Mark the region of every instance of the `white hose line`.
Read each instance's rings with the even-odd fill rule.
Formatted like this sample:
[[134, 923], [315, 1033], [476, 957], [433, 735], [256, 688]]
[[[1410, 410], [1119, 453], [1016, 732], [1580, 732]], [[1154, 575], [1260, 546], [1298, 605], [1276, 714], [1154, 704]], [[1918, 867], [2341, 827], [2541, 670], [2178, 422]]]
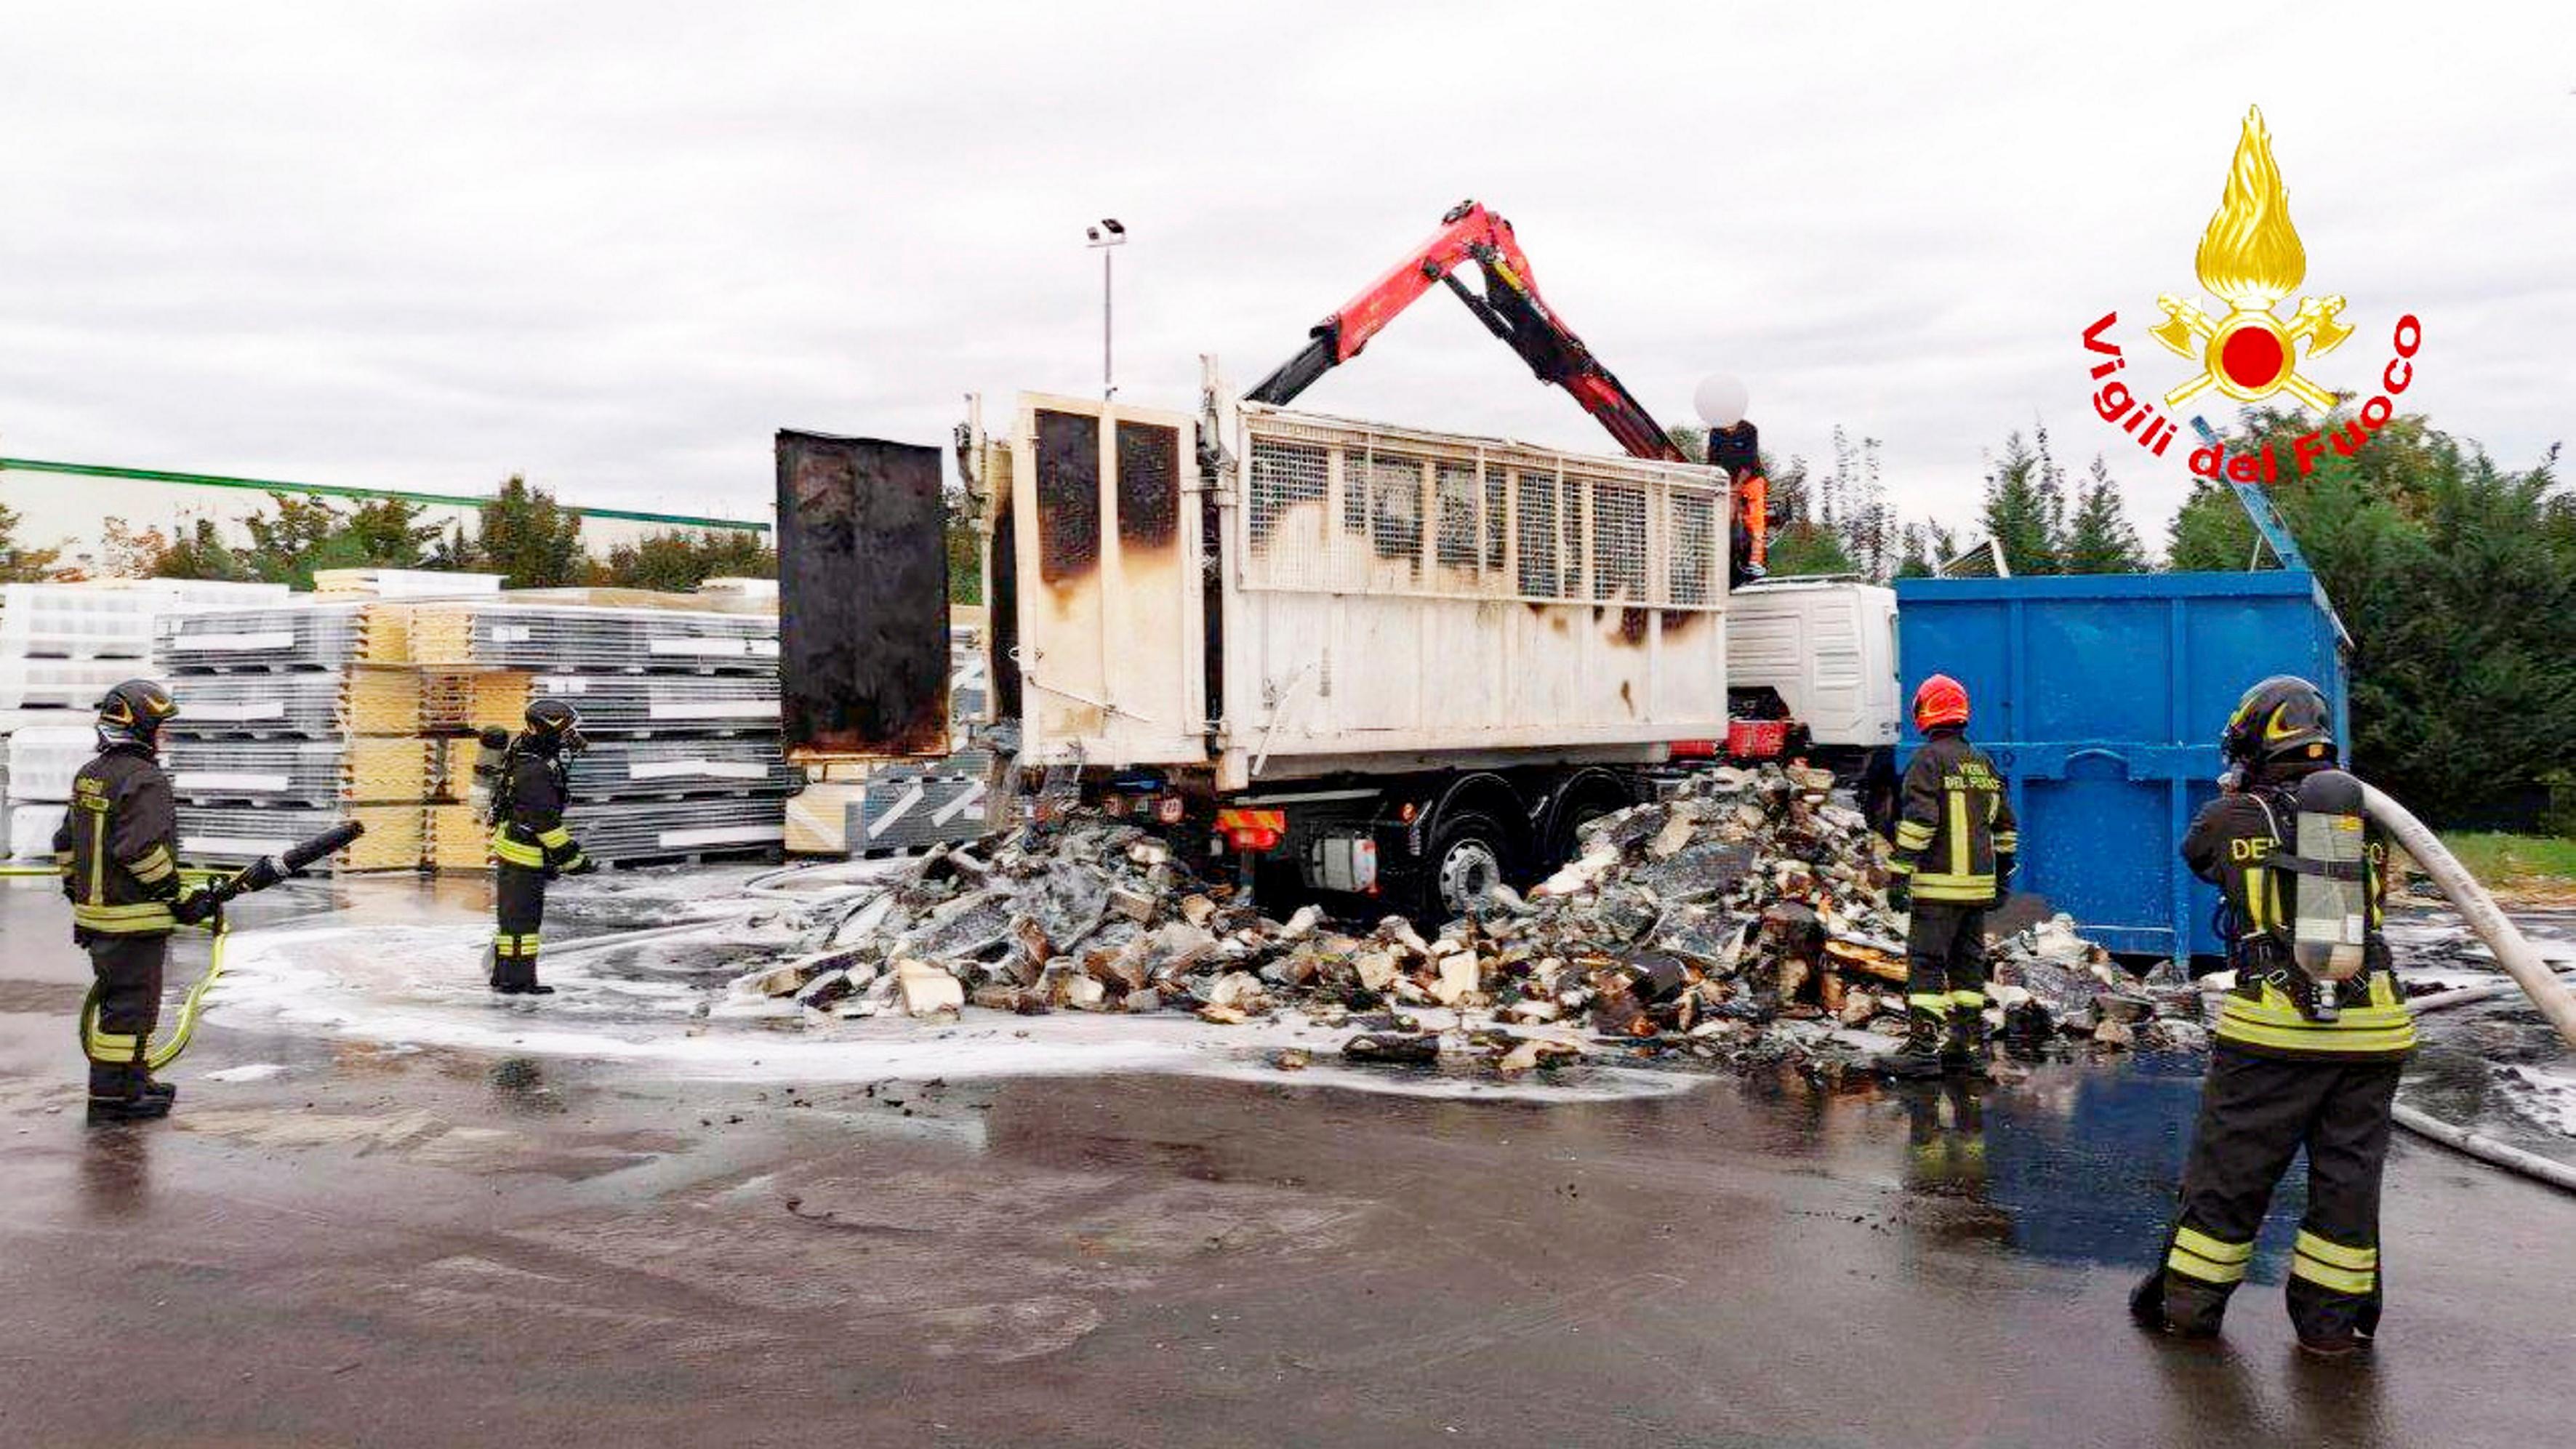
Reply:
[[[2576, 1191], [2576, 1168], [2493, 1139], [2401, 1103], [2393, 1108], [2394, 1120], [2402, 1127], [2485, 1162], [2572, 1191]], [[2507, 980], [2473, 984], [2416, 997], [2407, 1004], [2416, 1016], [2498, 997], [2522, 989], [2519, 982]], [[2564, 984], [2576, 985], [2576, 973], [2558, 979]]]
[[727, 929], [741, 925], [750, 913], [741, 916], [720, 916], [673, 924], [580, 938], [559, 945], [549, 942], [543, 947], [547, 959], [558, 959], [566, 955], [608, 949], [645, 940], [687, 933]]
[[2428, 828], [2385, 793], [2365, 783], [2362, 787], [2366, 809], [2426, 872], [2568, 1045], [2576, 1048], [2576, 1000], [2487, 893]]
[[2576, 1167], [2520, 1149], [2430, 1115], [2418, 1109], [2400, 1103], [2392, 1108], [2396, 1124], [2472, 1157], [2571, 1192], [2576, 1192]]
[[[2523, 989], [2518, 981], [2507, 979], [2473, 984], [2446, 989], [2410, 999], [2407, 1004], [2415, 1015], [2489, 999]], [[2557, 978], [2562, 985], [2576, 989], [2576, 971]]]
[[[742, 893], [768, 900], [803, 902], [821, 901], [883, 882], [885, 874], [882, 861], [822, 860], [781, 867], [751, 877], [738, 888]], [[850, 870], [854, 868], [869, 869], [872, 873], [836, 886], [826, 885], [823, 889], [803, 890], [782, 886], [778, 882], [809, 875], [828, 880], [830, 872]]]
[[[2512, 985], [2523, 991], [2570, 1046], [2576, 1046], [2576, 1000], [2490, 896], [2429, 829], [2384, 792], [2363, 783], [2365, 808], [2433, 881], [2510, 976]], [[2485, 1162], [2568, 1191], [2576, 1191], [2576, 1168], [2500, 1142], [2400, 1103], [2392, 1109], [2397, 1125]], [[2506, 983], [2483, 983], [2426, 996], [2408, 1004], [2418, 1014], [2502, 994]]]

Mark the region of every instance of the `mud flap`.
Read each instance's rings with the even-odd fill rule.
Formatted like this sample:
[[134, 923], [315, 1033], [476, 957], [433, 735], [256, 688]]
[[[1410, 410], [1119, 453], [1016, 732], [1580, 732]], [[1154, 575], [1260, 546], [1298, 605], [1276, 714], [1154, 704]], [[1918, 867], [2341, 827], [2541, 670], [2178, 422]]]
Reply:
[[948, 562], [938, 448], [781, 430], [776, 438], [778, 546], [782, 599], [780, 645], [783, 734], [791, 762], [937, 758], [950, 752]]

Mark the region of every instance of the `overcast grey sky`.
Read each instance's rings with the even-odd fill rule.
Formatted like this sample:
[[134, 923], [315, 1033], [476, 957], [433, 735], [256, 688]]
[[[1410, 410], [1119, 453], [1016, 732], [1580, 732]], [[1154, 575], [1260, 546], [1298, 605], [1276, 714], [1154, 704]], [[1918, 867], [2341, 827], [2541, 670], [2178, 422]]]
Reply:
[[[2198, 294], [2190, 265], [2249, 101], [2265, 108], [2317, 291], [2346, 294], [2357, 336], [2314, 371], [2332, 387], [2375, 377], [2400, 312], [2425, 319], [2415, 406], [2519, 467], [2567, 432], [2576, 382], [2576, 25], [2563, 6], [2426, 5], [2303, 7], [2077, 6], [1930, 6], [794, 4], [39, 5], [0, 5], [0, 454], [435, 490], [480, 490], [518, 469], [572, 501], [738, 514], [766, 508], [779, 425], [942, 442], [966, 392], [1096, 388], [1100, 281], [1083, 224], [1117, 215], [1135, 238], [1118, 256], [1120, 385], [1128, 401], [1188, 406], [1203, 350], [1242, 388], [1294, 351], [1311, 325], [1473, 195], [1512, 219], [1550, 301], [1666, 421], [1687, 421], [1693, 382], [1715, 368], [1746, 377], [1770, 448], [1821, 456], [1834, 424], [1883, 439], [1890, 492], [1906, 514], [1965, 518], [1990, 448], [2044, 418], [2071, 466], [2107, 451], [2151, 542], [2185, 485], [2180, 448], [2155, 465], [2090, 416], [2080, 330], [2114, 307], [2133, 358], [2146, 352], [2156, 293]], [[1430, 296], [1303, 400], [1317, 409], [1607, 451], [1609, 440], [1442, 296]]]

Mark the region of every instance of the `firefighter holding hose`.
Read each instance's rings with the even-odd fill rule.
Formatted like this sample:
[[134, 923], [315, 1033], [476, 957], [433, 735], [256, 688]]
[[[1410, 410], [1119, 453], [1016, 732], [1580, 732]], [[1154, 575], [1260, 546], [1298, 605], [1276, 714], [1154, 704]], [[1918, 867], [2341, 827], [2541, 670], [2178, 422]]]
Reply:
[[2162, 1265], [2132, 1295], [2132, 1312], [2143, 1326], [2189, 1337], [2216, 1334], [2231, 1294], [2246, 1275], [2272, 1191], [2302, 1147], [2309, 1158], [2308, 1209], [2297, 1233], [2285, 1295], [2301, 1348], [2327, 1357], [2347, 1354], [2374, 1336], [2381, 1313], [2379, 1201], [2399, 1074], [2416, 1036], [2380, 925], [2388, 846], [2381, 830], [2366, 818], [2362, 782], [2339, 768], [2330, 706], [2312, 682], [2278, 675], [2244, 694], [2223, 732], [2224, 793], [2200, 812], [2181, 847], [2187, 865], [2224, 894], [2234, 986], [2223, 998], [2203, 1100]]
[[501, 994], [551, 995], [553, 988], [539, 984], [536, 972], [547, 882], [559, 874], [583, 874], [597, 869], [574, 839], [562, 818], [569, 798], [569, 757], [586, 748], [578, 711], [565, 700], [549, 697], [533, 701], [524, 713], [525, 729], [508, 741], [493, 798], [496, 932], [490, 956], [490, 986]]
[[150, 1042], [158, 1022], [170, 934], [179, 925], [196, 923], [212, 911], [211, 898], [202, 889], [183, 886], [176, 857], [177, 819], [171, 782], [158, 761], [159, 730], [180, 711], [168, 691], [148, 680], [129, 680], [114, 687], [97, 706], [98, 755], [77, 771], [65, 817], [53, 840], [54, 860], [72, 909], [74, 941], [90, 954], [97, 987], [95, 1015], [81, 1035], [89, 1066], [88, 1116], [92, 1122], [131, 1122], [165, 1117], [173, 1106], [177, 1088], [152, 1080]]

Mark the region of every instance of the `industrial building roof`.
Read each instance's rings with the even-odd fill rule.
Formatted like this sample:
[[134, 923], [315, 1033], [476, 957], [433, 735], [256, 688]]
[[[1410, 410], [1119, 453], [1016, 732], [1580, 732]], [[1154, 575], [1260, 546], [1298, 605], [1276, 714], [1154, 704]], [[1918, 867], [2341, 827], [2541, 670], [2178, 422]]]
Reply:
[[[0, 457], [0, 472], [19, 471], [121, 479], [368, 500], [397, 499], [413, 503], [477, 509], [493, 500], [491, 495], [458, 495], [340, 485], [280, 481], [92, 464]], [[722, 529], [769, 533], [772, 526], [766, 522], [673, 514], [563, 503], [559, 505], [580, 516], [697, 529]]]

